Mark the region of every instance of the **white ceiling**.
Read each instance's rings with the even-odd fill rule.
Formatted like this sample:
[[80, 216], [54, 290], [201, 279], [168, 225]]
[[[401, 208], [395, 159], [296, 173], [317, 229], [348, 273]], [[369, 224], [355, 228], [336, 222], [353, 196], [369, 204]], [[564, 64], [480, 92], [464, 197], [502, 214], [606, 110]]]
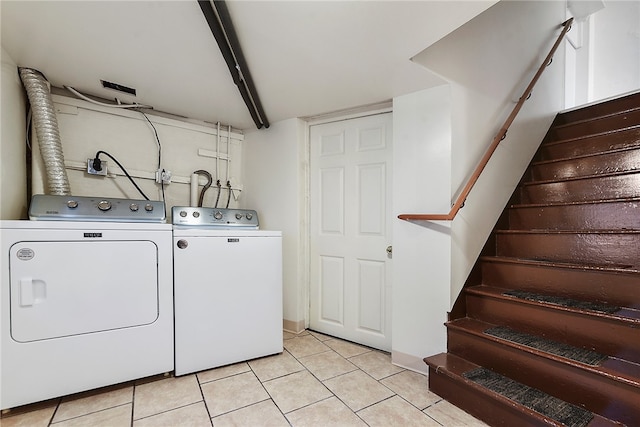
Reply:
[[[497, 1], [263, 1], [226, 1], [229, 11], [267, 117], [271, 123], [290, 118], [311, 116], [386, 101], [396, 96], [427, 88], [441, 83], [437, 77], [409, 59], [492, 5]], [[196, 1], [2, 1], [0, 5], [2, 47], [19, 66], [34, 68], [42, 72], [54, 86], [69, 85], [87, 94], [129, 102], [135, 99], [101, 87], [100, 80], [107, 80], [138, 89], [135, 101], [153, 106], [158, 110], [195, 119], [232, 125], [240, 129], [254, 128], [253, 123]]]

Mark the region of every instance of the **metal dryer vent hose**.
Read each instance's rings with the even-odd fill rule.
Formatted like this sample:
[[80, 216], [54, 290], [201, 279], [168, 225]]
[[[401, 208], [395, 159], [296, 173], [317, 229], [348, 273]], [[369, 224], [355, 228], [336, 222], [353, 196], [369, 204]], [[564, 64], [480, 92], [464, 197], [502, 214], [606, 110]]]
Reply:
[[31, 107], [33, 120], [36, 130], [40, 150], [44, 163], [47, 179], [48, 194], [59, 195], [71, 195], [70, 187], [64, 163], [64, 159], [58, 124], [48, 83], [44, 76], [39, 71], [27, 68], [19, 68], [20, 77], [26, 90]]

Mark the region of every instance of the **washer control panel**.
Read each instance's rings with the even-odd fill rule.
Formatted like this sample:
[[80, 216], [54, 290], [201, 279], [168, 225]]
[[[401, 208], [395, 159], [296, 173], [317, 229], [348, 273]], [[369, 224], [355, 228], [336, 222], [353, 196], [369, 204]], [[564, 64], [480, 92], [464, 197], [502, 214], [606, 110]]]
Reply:
[[240, 209], [230, 209], [199, 207], [186, 207], [174, 206], [172, 209], [172, 224], [180, 226], [200, 227], [221, 228], [228, 228], [235, 229], [239, 228], [250, 229], [259, 229], [258, 213], [254, 210]]
[[77, 196], [45, 195], [38, 194], [32, 197], [29, 212], [30, 220], [102, 221], [119, 222], [166, 222], [166, 213], [164, 203], [160, 201], [154, 201], [130, 199], [106, 198]]

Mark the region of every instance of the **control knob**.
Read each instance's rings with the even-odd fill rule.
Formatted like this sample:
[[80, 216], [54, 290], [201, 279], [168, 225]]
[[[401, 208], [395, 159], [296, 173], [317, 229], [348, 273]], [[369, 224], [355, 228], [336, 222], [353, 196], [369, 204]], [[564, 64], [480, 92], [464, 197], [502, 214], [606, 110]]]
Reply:
[[242, 214], [240, 213], [236, 213], [235, 216], [236, 219], [238, 220], [242, 219]]
[[214, 213], [214, 218], [218, 220], [221, 220], [223, 216], [222, 212], [218, 211]]
[[67, 202], [67, 206], [72, 209], [77, 208], [78, 206], [78, 202], [75, 200], [68, 200]]
[[112, 206], [111, 204], [112, 203], [107, 200], [101, 200], [97, 205], [98, 209], [102, 211], [106, 211], [110, 210]]
[[129, 207], [132, 212], [135, 212], [139, 210], [139, 208], [138, 204], [134, 203], [131, 203]]
[[253, 216], [252, 213], [247, 213], [246, 216], [247, 220], [252, 220]]
[[152, 204], [148, 203], [145, 206], [145, 210], [149, 212], [153, 211], [154, 208]]

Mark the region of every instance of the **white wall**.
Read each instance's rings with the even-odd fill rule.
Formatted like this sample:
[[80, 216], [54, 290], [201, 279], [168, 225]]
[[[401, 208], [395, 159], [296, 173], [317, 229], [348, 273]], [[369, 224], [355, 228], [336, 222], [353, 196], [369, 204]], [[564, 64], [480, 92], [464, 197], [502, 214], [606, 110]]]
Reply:
[[26, 156], [26, 116], [25, 101], [22, 86], [15, 62], [10, 57], [2, 47], [1, 56], [1, 85], [0, 89], [1, 97], [0, 117], [1, 121], [0, 152], [0, 219], [17, 219], [26, 218], [27, 207]]
[[588, 101], [592, 102], [639, 89], [640, 85], [640, 1], [614, 1], [606, 0], [604, 9], [595, 13], [591, 18], [592, 31], [591, 36], [593, 45], [591, 62], [593, 67], [593, 86]]
[[[140, 112], [98, 106], [79, 99], [53, 94], [54, 102], [66, 167], [72, 194], [80, 196], [97, 196], [142, 199], [141, 195], [120, 171], [116, 163], [103, 153], [100, 159], [108, 162], [108, 170], [118, 174], [102, 177], [86, 174], [87, 159], [95, 156], [98, 150], [106, 151], [117, 159], [126, 169], [147, 196], [153, 200], [162, 200], [161, 186], [155, 182], [155, 175], [158, 165], [158, 145], [153, 128]], [[193, 123], [146, 113], [157, 131], [161, 147], [161, 166], [172, 173], [172, 182], [164, 187], [168, 216], [173, 205], [190, 205], [190, 178], [193, 171], [202, 169], [213, 174], [214, 184], [206, 193], [203, 206], [214, 206], [217, 193], [215, 186], [216, 170], [223, 187], [219, 203], [220, 208], [226, 206], [228, 195], [226, 188], [227, 172], [227, 156], [231, 157], [229, 176], [235, 196], [241, 197], [242, 134], [232, 131], [228, 148], [227, 143], [228, 130], [223, 126], [218, 142], [216, 126]], [[44, 166], [35, 140], [34, 142], [32, 190], [34, 194], [44, 193], [46, 189]], [[219, 146], [222, 158], [219, 162], [205, 155], [214, 154]], [[232, 196], [229, 207], [236, 207], [239, 203]], [[206, 178], [200, 177], [201, 184], [206, 183]]]
[[[394, 363], [419, 371], [426, 371], [427, 367], [422, 361], [423, 357], [445, 350], [446, 334], [444, 324], [449, 306], [450, 260], [450, 224], [445, 222], [414, 224], [395, 219], [393, 225], [393, 264], [392, 359]], [[451, 148], [451, 94], [448, 84], [438, 87], [395, 98], [393, 102], [393, 208], [394, 216], [404, 213], [448, 213], [450, 206]]]
[[308, 229], [306, 218], [308, 187], [307, 183], [308, 153], [306, 146], [306, 127], [303, 121], [296, 119], [291, 119], [271, 124], [269, 129], [246, 131], [244, 143], [246, 147], [243, 166], [246, 195], [241, 201], [242, 207], [256, 209], [259, 215], [262, 229], [283, 231], [283, 285], [284, 299], [283, 304], [285, 329], [295, 332], [301, 331], [305, 326], [308, 301], [308, 270], [305, 266], [305, 260], [308, 243]]
[[[499, 3], [421, 53], [414, 60], [451, 82], [452, 104], [452, 202], [464, 185], [560, 33], [565, 14], [565, 2], [507, 2]], [[559, 49], [514, 123], [453, 223], [451, 233], [451, 306], [459, 293], [489, 234], [555, 115], [563, 107], [564, 49]]]
[[640, 1], [611, 1], [607, 0], [601, 4], [602, 9], [590, 9], [591, 15], [583, 16], [575, 22], [569, 35], [572, 42], [567, 48], [566, 99], [564, 104], [567, 109], [603, 100], [640, 89]]

